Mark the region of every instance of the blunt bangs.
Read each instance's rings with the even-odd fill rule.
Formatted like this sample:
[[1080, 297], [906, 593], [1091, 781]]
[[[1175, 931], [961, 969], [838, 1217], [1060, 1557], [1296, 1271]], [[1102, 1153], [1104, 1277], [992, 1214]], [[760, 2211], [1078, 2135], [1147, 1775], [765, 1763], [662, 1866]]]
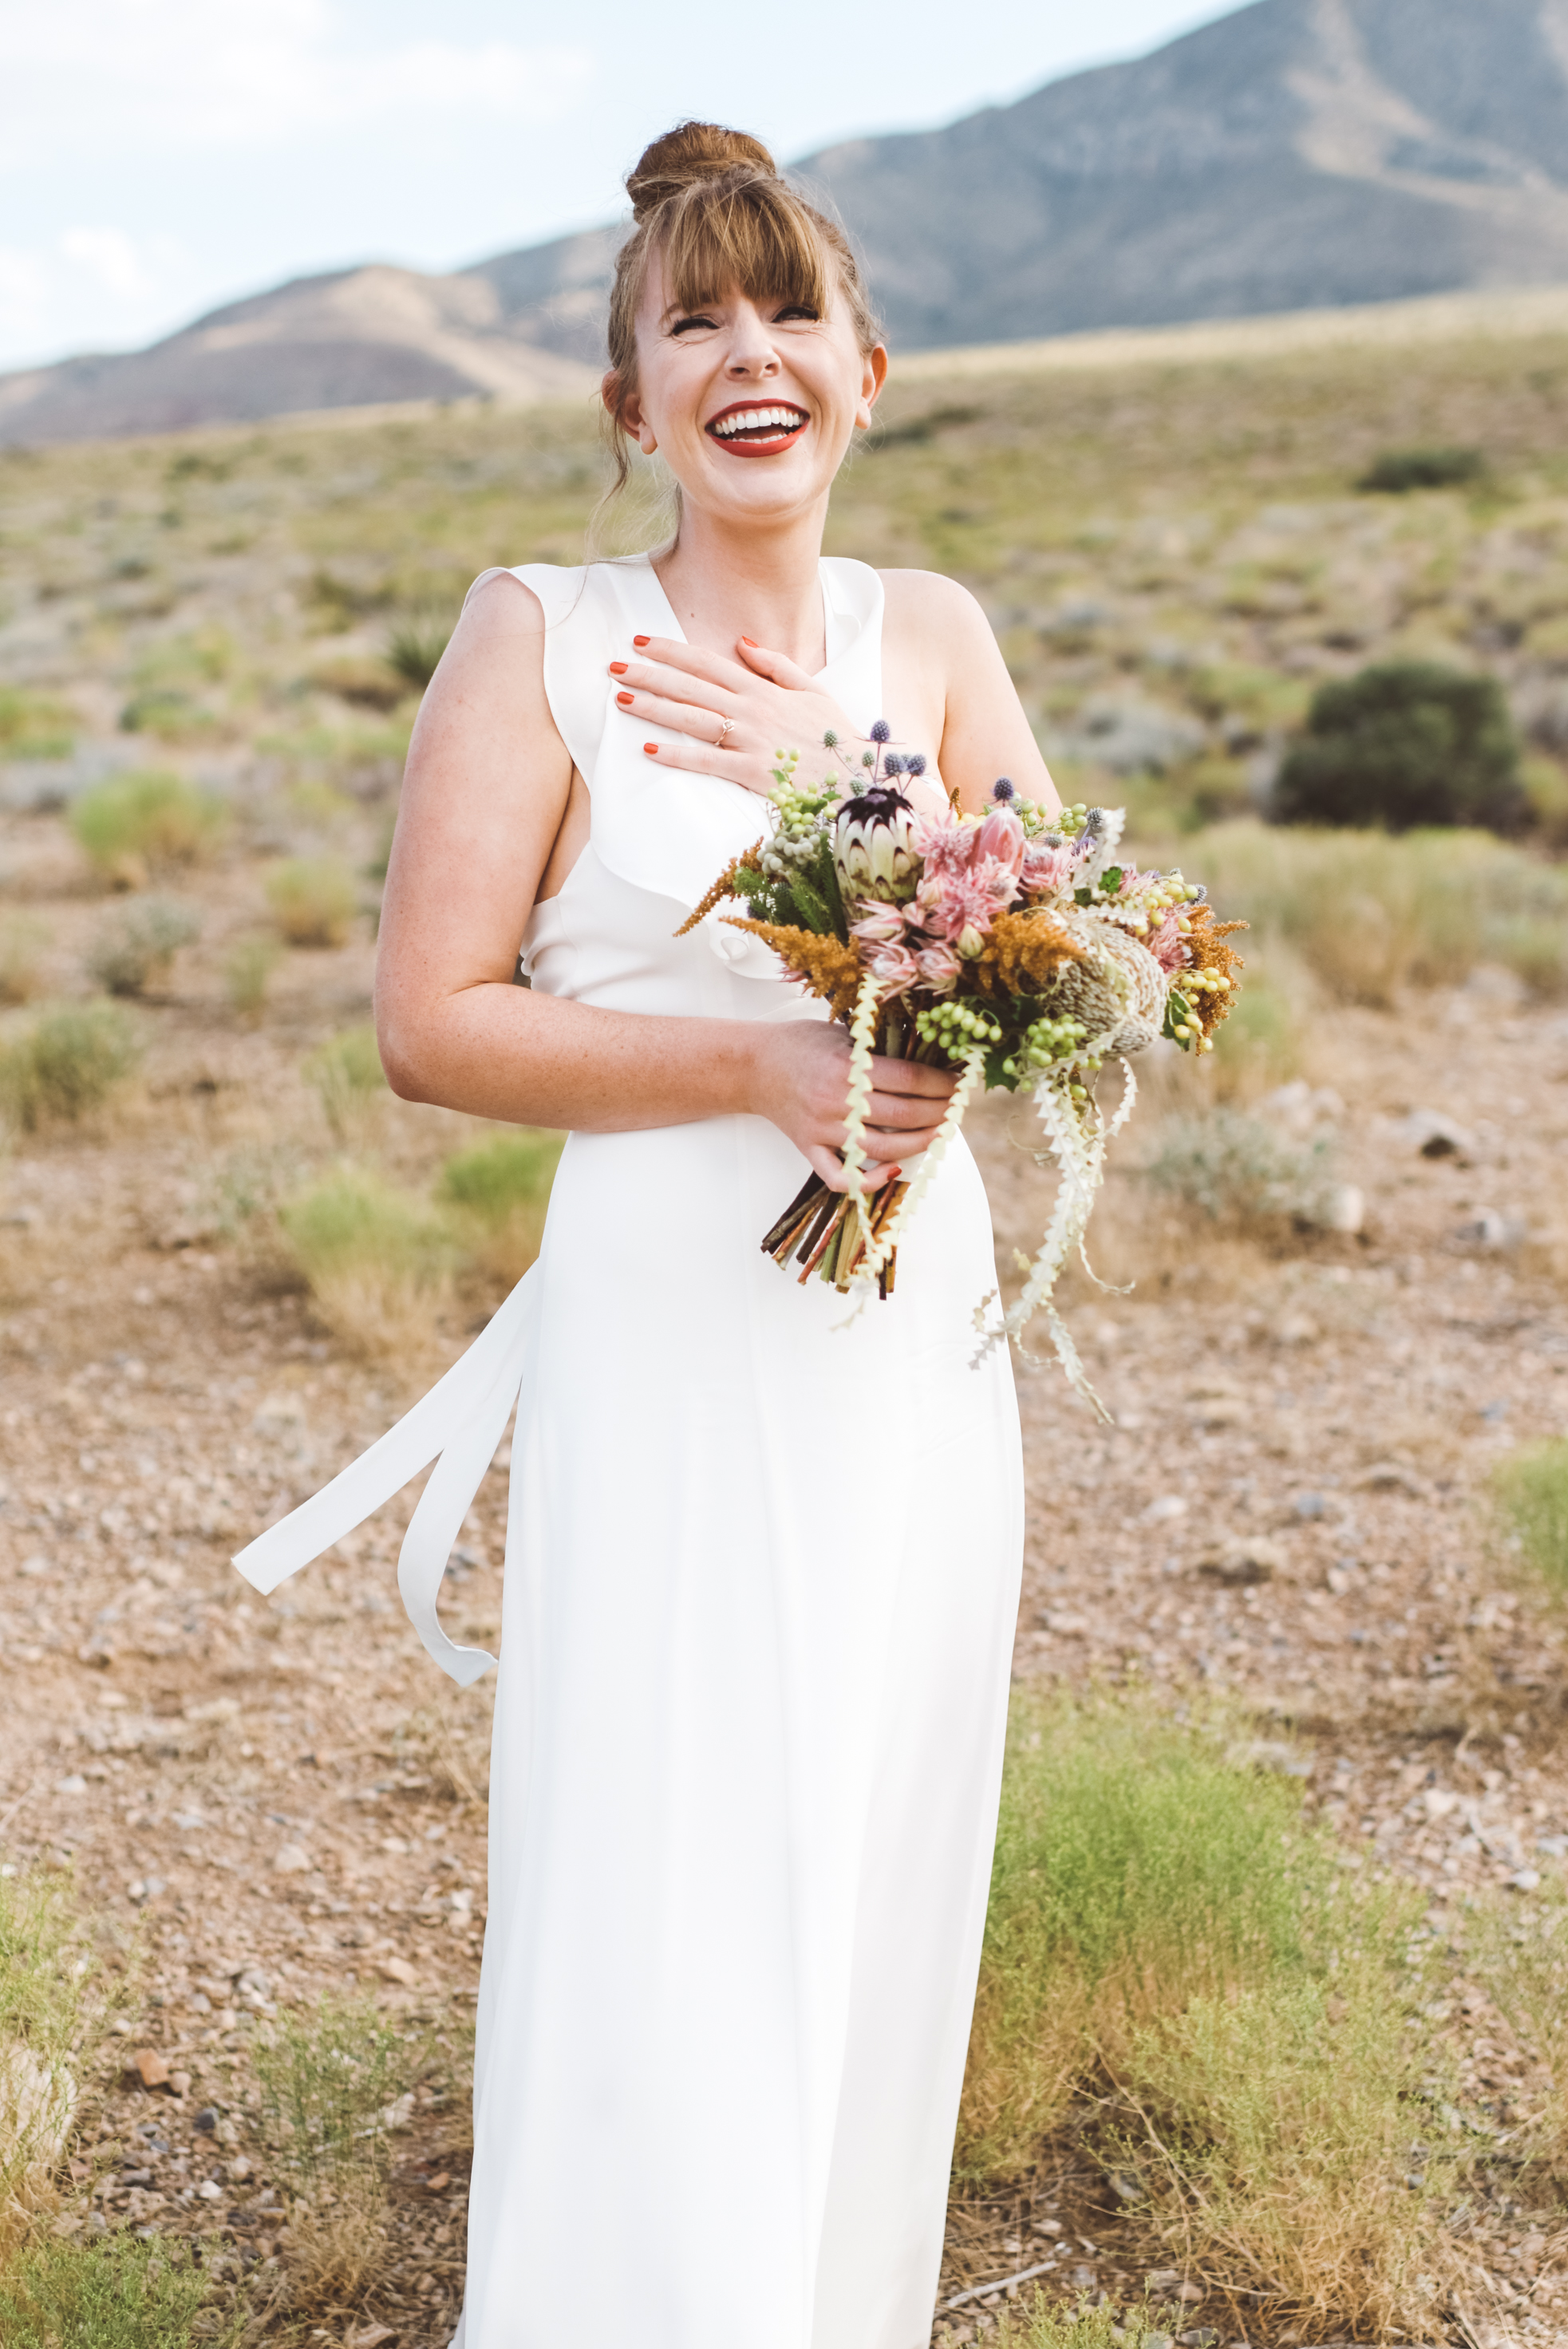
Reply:
[[832, 295], [828, 262], [821, 234], [803, 201], [783, 181], [740, 171], [686, 190], [665, 208], [667, 217], [659, 222], [658, 247], [673, 305], [690, 311], [722, 299], [733, 288], [754, 302], [775, 301], [805, 306], [826, 317]]

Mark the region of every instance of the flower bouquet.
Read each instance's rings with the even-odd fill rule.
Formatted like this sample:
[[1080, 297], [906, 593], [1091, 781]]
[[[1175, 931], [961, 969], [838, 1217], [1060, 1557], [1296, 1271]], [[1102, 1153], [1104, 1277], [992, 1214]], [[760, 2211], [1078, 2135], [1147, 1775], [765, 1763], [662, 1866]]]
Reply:
[[[897, 1247], [976, 1090], [1031, 1091], [1044, 1135], [1038, 1154], [1061, 1177], [1051, 1222], [1015, 1304], [991, 1320], [988, 1297], [975, 1317], [985, 1340], [1022, 1336], [1036, 1310], [1046, 1313], [1057, 1356], [1073, 1384], [1100, 1409], [1052, 1295], [1069, 1252], [1081, 1253], [1108, 1144], [1130, 1117], [1137, 1089], [1127, 1056], [1163, 1036], [1202, 1054], [1235, 998], [1240, 958], [1225, 941], [1245, 924], [1216, 922], [1202, 891], [1176, 872], [1139, 871], [1117, 854], [1126, 813], [1080, 805], [1052, 815], [1000, 780], [984, 816], [917, 811], [901, 785], [926, 771], [924, 759], [887, 750], [889, 729], [878, 720], [851, 797], [836, 773], [814, 790], [795, 783], [796, 754], [780, 755], [771, 832], [721, 875], [683, 927], [689, 930], [727, 899], [744, 903], [746, 916], [724, 917], [771, 945], [789, 977], [828, 1003], [852, 1037], [843, 1194], [813, 1174], [761, 1243], [765, 1253], [846, 1290], [888, 1297], [895, 1284]], [[867, 1192], [864, 1144], [874, 1053], [957, 1068], [960, 1079], [915, 1178]], [[1096, 1079], [1113, 1056], [1126, 1071], [1121, 1101], [1108, 1119], [1096, 1100]]]

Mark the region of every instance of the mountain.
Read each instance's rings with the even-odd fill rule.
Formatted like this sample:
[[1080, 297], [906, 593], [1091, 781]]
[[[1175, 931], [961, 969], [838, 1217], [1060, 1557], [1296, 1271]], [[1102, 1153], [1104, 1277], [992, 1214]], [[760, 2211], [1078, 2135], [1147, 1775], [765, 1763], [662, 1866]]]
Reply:
[[[802, 159], [796, 176], [830, 200], [860, 245], [895, 347], [908, 350], [1374, 302], [1456, 289], [1568, 283], [1568, 0], [1260, 0], [1142, 58], [1077, 74], [937, 130], [859, 140]], [[142, 354], [82, 358], [0, 379], [0, 441], [66, 440], [396, 399], [486, 392], [512, 400], [587, 393], [601, 360], [605, 292], [622, 228], [607, 227], [521, 250], [441, 277], [379, 265], [296, 282], [220, 310]]]

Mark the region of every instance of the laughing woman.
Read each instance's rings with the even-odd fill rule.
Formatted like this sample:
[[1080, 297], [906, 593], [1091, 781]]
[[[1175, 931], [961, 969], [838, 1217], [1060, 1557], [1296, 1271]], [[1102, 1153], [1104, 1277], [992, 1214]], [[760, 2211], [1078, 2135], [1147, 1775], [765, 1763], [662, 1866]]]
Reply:
[[[653, 554], [574, 570], [533, 564], [477, 581], [416, 727], [389, 878], [377, 984], [380, 1049], [397, 1092], [499, 1121], [569, 1128], [539, 1261], [467, 1357], [372, 1453], [245, 1556], [263, 1588], [306, 1560], [439, 1453], [400, 1574], [426, 1645], [464, 1680], [488, 1661], [444, 1640], [433, 1604], [448, 1545], [517, 1400], [494, 1752], [463, 2349], [919, 2349], [929, 2338], [995, 1819], [1023, 1526], [1018, 1424], [1005, 1356], [971, 1369], [973, 1306], [993, 1284], [989, 1214], [973, 1161], [955, 1143], [902, 1247], [897, 1295], [846, 1327], [836, 1292], [784, 1278], [758, 1242], [810, 1166], [842, 1188], [847, 1037], [783, 983], [769, 950], [713, 919], [675, 935], [716, 874], [759, 834], [779, 745], [823, 764], [828, 730], [849, 768], [878, 718], [971, 808], [1002, 772], [1052, 805], [1055, 798], [987, 625], [971, 596], [940, 577], [821, 557], [830, 487], [855, 434], [868, 426], [888, 364], [849, 247], [748, 137], [689, 123], [651, 146], [628, 181], [637, 224], [617, 262], [604, 398], [625, 476], [628, 441], [661, 455], [680, 491], [676, 534]], [[885, 1181], [929, 1143], [952, 1080], [929, 1067], [877, 1060], [868, 1150]]]

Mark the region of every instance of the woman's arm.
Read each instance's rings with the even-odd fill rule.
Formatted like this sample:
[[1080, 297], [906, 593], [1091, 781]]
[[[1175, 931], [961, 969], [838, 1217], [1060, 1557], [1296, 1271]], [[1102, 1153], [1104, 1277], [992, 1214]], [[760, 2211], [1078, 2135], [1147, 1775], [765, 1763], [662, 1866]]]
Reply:
[[[989, 622], [976, 598], [960, 585], [938, 574], [907, 570], [882, 574], [887, 599], [884, 646], [885, 697], [900, 738], [934, 754], [943, 781], [969, 811], [989, 802], [995, 781], [1007, 776], [1022, 794], [1054, 812], [1061, 803]], [[929, 730], [929, 740], [918, 738], [922, 723]]]
[[[472, 596], [424, 700], [410, 746], [383, 906], [376, 988], [377, 1034], [389, 1080], [398, 1094], [503, 1121], [604, 1132], [657, 1127], [734, 1112], [760, 1113], [780, 1126], [823, 1176], [839, 1188], [849, 1041], [841, 1029], [817, 1020], [760, 1023], [621, 1014], [561, 1000], [512, 984], [520, 939], [542, 883], [564, 880], [556, 844], [572, 827], [572, 761], [554, 724], [543, 682], [544, 616], [537, 599], [515, 579], [496, 578]], [[951, 1085], [942, 1071], [877, 1061], [868, 1154], [886, 1169], [928, 1145]]]

